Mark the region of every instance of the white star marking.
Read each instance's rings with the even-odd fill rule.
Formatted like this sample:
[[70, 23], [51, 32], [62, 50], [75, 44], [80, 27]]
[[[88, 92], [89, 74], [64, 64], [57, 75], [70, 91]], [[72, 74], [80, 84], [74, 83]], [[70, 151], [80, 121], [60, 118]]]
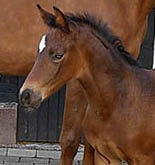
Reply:
[[39, 53], [40, 53], [45, 49], [46, 45], [46, 35], [43, 35], [40, 41], [39, 46]]

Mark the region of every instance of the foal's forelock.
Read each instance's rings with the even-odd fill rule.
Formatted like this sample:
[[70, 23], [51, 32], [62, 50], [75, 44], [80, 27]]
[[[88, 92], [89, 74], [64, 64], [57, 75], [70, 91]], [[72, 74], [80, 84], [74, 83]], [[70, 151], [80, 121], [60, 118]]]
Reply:
[[41, 39], [39, 45], [39, 53], [40, 53], [45, 49], [46, 45], [46, 39], [47, 35], [45, 34], [44, 34]]

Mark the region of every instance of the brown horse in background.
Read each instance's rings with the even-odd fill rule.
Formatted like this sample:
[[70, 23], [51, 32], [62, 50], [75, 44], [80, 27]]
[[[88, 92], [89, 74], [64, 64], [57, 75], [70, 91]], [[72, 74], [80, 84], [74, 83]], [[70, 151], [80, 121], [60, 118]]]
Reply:
[[[134, 58], [138, 57], [139, 49], [145, 33], [147, 25], [147, 17], [152, 8], [155, 6], [155, 0], [132, 0], [128, 1], [120, 0], [92, 0], [90, 1], [86, 0], [80, 1], [72, 0], [48, 0], [44, 1], [40, 0], [26, 0], [17, 0], [13, 1], [9, 0], [1, 0], [0, 11], [1, 11], [0, 24], [1, 37], [0, 38], [0, 55], [1, 59], [0, 72], [1, 74], [18, 75], [27, 75], [32, 67], [36, 55], [35, 53], [39, 38], [42, 33], [46, 29], [40, 21], [36, 8], [36, 3], [40, 3], [44, 5], [47, 9], [50, 9], [52, 5], [57, 5], [61, 7], [64, 11], [75, 12], [86, 12], [91, 13], [99, 18], [104, 19], [108, 23], [112, 30], [114, 34], [120, 36], [122, 40], [128, 51], [132, 53], [136, 57]], [[25, 51], [25, 46], [28, 48]], [[33, 22], [33, 25], [30, 23]]]
[[[1, 0], [0, 11], [1, 9], [0, 26], [1, 35], [0, 40], [0, 59], [1, 57], [0, 72], [1, 74], [18, 75], [27, 75], [32, 67], [34, 63], [36, 56], [36, 49], [40, 35], [44, 32], [46, 28], [40, 21], [40, 17], [38, 15], [37, 10], [35, 10], [36, 3], [40, 3], [48, 9], [50, 9], [53, 4], [58, 5], [65, 11], [74, 12], [87, 12], [91, 13], [97, 17], [103, 19], [108, 23], [112, 30], [114, 34], [118, 35], [122, 40], [128, 51], [130, 51], [136, 59], [138, 57], [139, 49], [145, 33], [147, 22], [147, 17], [149, 13], [155, 4], [155, 0], [132, 0], [128, 1], [120, 0], [92, 0], [90, 1], [86, 0], [80, 1], [74, 0], [48, 0], [44, 1], [40, 0], [17, 0], [13, 1], [9, 0]], [[70, 165], [75, 154], [78, 146], [81, 133], [81, 129], [80, 124], [83, 119], [87, 105], [86, 101], [83, 96], [83, 94], [77, 82], [70, 82], [67, 89], [69, 97], [67, 97], [67, 101], [64, 116], [63, 126], [62, 131], [60, 143], [62, 148], [62, 159], [65, 165]]]
[[24, 83], [20, 91], [20, 101], [24, 106], [34, 108], [39, 106], [42, 101], [56, 91], [63, 85], [72, 79], [76, 79], [82, 88], [89, 104], [82, 122], [82, 129], [89, 145], [94, 151], [94, 155], [90, 155], [84, 162], [84, 165], [118, 165], [122, 164], [137, 165], [154, 165], [155, 157], [155, 84], [155, 70], [147, 70], [140, 68], [135, 60], [125, 50], [119, 39], [110, 33], [105, 24], [106, 23], [99, 23], [92, 17], [88, 15], [64, 15], [60, 10], [55, 7], [54, 8], [55, 15], [46, 13], [40, 6], [38, 6], [45, 23], [51, 28], [46, 34], [44, 41], [44, 48], [38, 52], [38, 55], [35, 63], [30, 73]]

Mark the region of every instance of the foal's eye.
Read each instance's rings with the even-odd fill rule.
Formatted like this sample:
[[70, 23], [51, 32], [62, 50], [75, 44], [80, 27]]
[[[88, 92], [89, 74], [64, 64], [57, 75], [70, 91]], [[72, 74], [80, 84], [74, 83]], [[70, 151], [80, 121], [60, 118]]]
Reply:
[[64, 56], [64, 54], [60, 54], [52, 52], [50, 52], [49, 55], [51, 57], [52, 61], [56, 63], [61, 62]]
[[49, 55], [52, 60], [52, 61], [57, 63], [61, 61], [62, 61], [63, 57], [64, 57], [64, 53], [62, 52], [53, 52], [51, 49], [49, 52]]
[[56, 54], [55, 53], [54, 58], [59, 60], [63, 58], [64, 54]]

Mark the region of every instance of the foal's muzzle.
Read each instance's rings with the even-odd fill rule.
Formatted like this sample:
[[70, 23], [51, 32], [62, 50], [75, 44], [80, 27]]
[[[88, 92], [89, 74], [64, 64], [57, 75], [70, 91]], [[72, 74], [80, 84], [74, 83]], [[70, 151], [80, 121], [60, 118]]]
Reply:
[[27, 108], [33, 108], [35, 109], [39, 107], [41, 103], [42, 99], [41, 95], [38, 93], [33, 92], [33, 90], [29, 89], [24, 89], [26, 90], [22, 91], [23, 92], [19, 94], [19, 101], [21, 105]]

